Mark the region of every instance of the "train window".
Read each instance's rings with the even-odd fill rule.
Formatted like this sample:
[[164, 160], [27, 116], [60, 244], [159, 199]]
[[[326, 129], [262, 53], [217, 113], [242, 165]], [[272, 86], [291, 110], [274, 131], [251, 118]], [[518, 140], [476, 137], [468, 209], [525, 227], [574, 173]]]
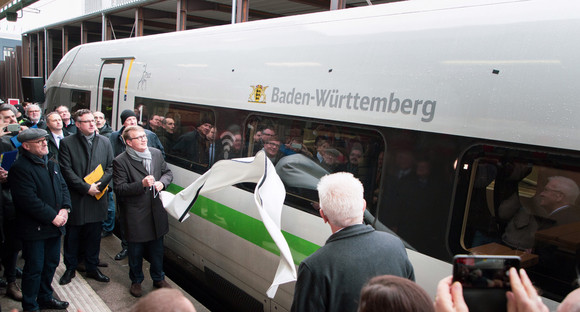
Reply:
[[53, 111], [59, 106], [63, 105], [69, 107], [71, 114], [75, 112], [80, 109], [90, 109], [90, 91], [80, 90], [76, 89], [62, 88], [58, 88], [54, 87], [47, 90], [46, 101], [49, 104], [46, 108], [48, 112]]
[[115, 78], [103, 78], [102, 98], [102, 102], [101, 111], [104, 114], [105, 118], [109, 124], [112, 122], [112, 112], [114, 97], [115, 82]]
[[580, 158], [544, 152], [519, 150], [495, 146], [478, 146], [470, 149], [460, 161], [459, 176], [455, 208], [457, 223], [462, 223], [459, 240], [463, 251], [487, 254], [518, 254], [522, 259], [522, 265], [545, 296], [559, 301], [577, 286], [578, 264], [580, 257], [580, 212], [578, 205], [580, 178]]
[[[165, 150], [167, 161], [181, 167], [192, 170], [199, 173], [204, 173], [210, 167], [210, 160], [209, 153], [211, 146], [209, 139], [215, 126], [215, 114], [209, 109], [189, 104], [142, 98], [135, 98], [135, 109], [138, 114], [138, 122], [146, 128], [156, 132]], [[160, 125], [153, 124], [149, 121], [155, 116], [159, 116], [162, 121]]]
[[277, 118], [252, 115], [245, 122], [245, 142], [242, 153], [246, 156], [251, 156], [263, 149], [276, 167], [277, 172], [287, 189], [286, 204], [303, 210], [318, 216], [317, 205], [318, 198], [316, 188], [319, 179], [326, 174], [342, 171], [347, 171], [359, 178], [365, 187], [365, 194], [372, 194], [372, 183], [376, 177], [379, 155], [383, 150], [384, 146], [382, 138], [377, 132], [358, 128], [313, 122], [296, 119]]

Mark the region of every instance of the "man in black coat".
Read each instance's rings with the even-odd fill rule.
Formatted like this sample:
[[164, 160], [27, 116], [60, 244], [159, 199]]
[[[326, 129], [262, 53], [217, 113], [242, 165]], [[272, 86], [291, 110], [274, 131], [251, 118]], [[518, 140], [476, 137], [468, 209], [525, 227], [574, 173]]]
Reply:
[[42, 129], [29, 129], [20, 133], [17, 138], [22, 144], [20, 157], [13, 164], [9, 172], [8, 181], [12, 185], [11, 192], [16, 211], [16, 222], [17, 236], [22, 240], [23, 250], [23, 255], [25, 262], [22, 280], [22, 289], [23, 295], [22, 306], [24, 311], [35, 311], [41, 309], [66, 309], [70, 303], [54, 298], [51, 283], [60, 260], [60, 253], [61, 235], [66, 231], [64, 227], [68, 220], [71, 202], [66, 184], [61, 174], [59, 166], [55, 162], [48, 160], [47, 132]]
[[[121, 112], [120, 118], [123, 126], [121, 129], [112, 133], [109, 138], [113, 149], [114, 157], [116, 157], [125, 151], [126, 147], [125, 143], [122, 138], [122, 134], [125, 128], [131, 126], [137, 126], [137, 120], [136, 115], [133, 110], [128, 109]], [[144, 129], [147, 139], [147, 146], [159, 149], [165, 158], [165, 155], [163, 146], [154, 132]], [[122, 250], [115, 256], [115, 260], [122, 260], [128, 256], [127, 242], [125, 238], [123, 225], [124, 223], [122, 219], [120, 223], [121, 224], [119, 233], [120, 233], [121, 244]]]
[[126, 151], [116, 157], [113, 163], [114, 180], [115, 190], [125, 231], [125, 237], [128, 243], [128, 253], [130, 270], [129, 274], [132, 284], [129, 292], [134, 296], [139, 298], [142, 294], [141, 284], [144, 279], [142, 265], [144, 253], [148, 251], [150, 264], [150, 273], [154, 286], [158, 287], [170, 288], [169, 284], [164, 280], [165, 275], [163, 271], [163, 237], [169, 231], [168, 216], [159, 196], [159, 192], [166, 188], [172, 182], [173, 176], [162, 155], [158, 149], [148, 147], [146, 135], [143, 128], [136, 126], [128, 126], [123, 133], [123, 138], [127, 145]]
[[322, 177], [317, 187], [319, 195], [320, 208], [319, 212], [325, 223], [329, 223], [332, 233], [324, 246], [302, 261], [299, 267], [291, 311], [357, 311], [358, 301], [362, 287], [372, 277], [385, 274], [394, 275], [414, 280], [414, 271], [401, 240], [391, 234], [376, 231], [370, 226], [362, 224], [365, 207], [363, 184], [350, 173], [340, 172]]
[[[61, 285], [68, 284], [75, 275], [75, 270], [79, 262], [79, 245], [82, 244], [85, 250], [85, 256], [86, 276], [101, 282], [108, 282], [109, 278], [102, 273], [97, 267], [99, 260], [102, 221], [107, 217], [108, 197], [103, 193], [112, 178], [112, 168], [113, 152], [110, 142], [106, 137], [96, 134], [96, 126], [94, 117], [91, 111], [86, 109], [81, 109], [74, 115], [78, 132], [63, 139], [60, 144], [59, 162], [66, 182], [69, 188], [73, 205], [71, 216], [67, 225], [67, 231], [64, 243], [64, 262], [67, 268], [59, 282]], [[100, 164], [103, 174], [96, 182], [90, 184], [85, 181], [85, 177], [92, 173]]]

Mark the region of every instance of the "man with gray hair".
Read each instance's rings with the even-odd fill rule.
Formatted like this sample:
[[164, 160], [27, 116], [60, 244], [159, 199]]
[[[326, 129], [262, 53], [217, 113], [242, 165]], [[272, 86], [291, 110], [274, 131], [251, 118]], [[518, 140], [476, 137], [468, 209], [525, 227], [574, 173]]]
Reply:
[[580, 211], [575, 207], [575, 203], [580, 193], [580, 190], [578, 186], [572, 179], [561, 176], [553, 176], [548, 178], [548, 181], [541, 193], [538, 195], [539, 205], [548, 213], [548, 217], [539, 221], [539, 230], [554, 226], [580, 221]]
[[42, 117], [42, 114], [41, 109], [39, 105], [35, 103], [36, 104], [30, 104], [25, 107], [26, 114], [27, 118], [23, 123], [23, 125], [24, 125], [31, 128], [35, 128], [46, 129], [46, 124]]
[[291, 311], [357, 311], [358, 299], [363, 285], [372, 277], [385, 274], [394, 275], [414, 280], [414, 271], [401, 240], [391, 234], [376, 231], [371, 226], [363, 224], [363, 216], [366, 205], [363, 195], [363, 185], [350, 173], [340, 172], [322, 177], [317, 187], [319, 196], [320, 214], [325, 223], [328, 223], [333, 234], [329, 237], [324, 246], [302, 261], [299, 267]]

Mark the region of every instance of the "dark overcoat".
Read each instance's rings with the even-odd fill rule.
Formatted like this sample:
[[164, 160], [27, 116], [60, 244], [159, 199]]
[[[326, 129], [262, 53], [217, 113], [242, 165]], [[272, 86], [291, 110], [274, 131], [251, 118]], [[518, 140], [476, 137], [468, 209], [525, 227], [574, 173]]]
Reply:
[[66, 182], [70, 191], [72, 206], [72, 210], [68, 220], [68, 224], [77, 226], [95, 222], [100, 222], [106, 219], [107, 215], [108, 201], [108, 196], [103, 196], [98, 200], [93, 196], [89, 195], [90, 184], [85, 182], [84, 178], [97, 168], [99, 164], [103, 167], [104, 174], [98, 182], [101, 182], [99, 189], [102, 190], [109, 184], [112, 178], [112, 169], [113, 153], [111, 145], [107, 137], [96, 134], [93, 141], [91, 148], [80, 130], [77, 134], [67, 136], [60, 142], [59, 157], [59, 164]]
[[[146, 242], [158, 239], [167, 233], [169, 229], [167, 213], [163, 206], [159, 195], [155, 196], [156, 193], [150, 188], [143, 187], [142, 180], [149, 175], [141, 162], [133, 159], [125, 152], [123, 152], [113, 160], [114, 175], [113, 182], [115, 186], [114, 190], [125, 227], [125, 237], [128, 242], [137, 243]], [[151, 170], [155, 180], [163, 183], [165, 188], [173, 181], [173, 175], [163, 158], [162, 153], [158, 149], [149, 147], [152, 155]]]
[[400, 239], [388, 233], [376, 231], [369, 225], [358, 224], [344, 228], [330, 236], [324, 246], [302, 261], [299, 267], [291, 311], [330, 311], [357, 311], [361, 289], [370, 278], [380, 275], [393, 275], [414, 280], [414, 270], [409, 260], [404, 246]]
[[52, 222], [61, 209], [71, 208], [69, 192], [58, 165], [52, 161], [45, 162], [26, 151], [21, 150], [21, 155], [12, 166], [8, 175], [9, 183], [13, 186], [11, 189], [13, 201], [16, 209], [16, 224], [17, 236], [24, 240], [39, 240], [60, 236], [64, 231], [64, 227], [58, 228]]

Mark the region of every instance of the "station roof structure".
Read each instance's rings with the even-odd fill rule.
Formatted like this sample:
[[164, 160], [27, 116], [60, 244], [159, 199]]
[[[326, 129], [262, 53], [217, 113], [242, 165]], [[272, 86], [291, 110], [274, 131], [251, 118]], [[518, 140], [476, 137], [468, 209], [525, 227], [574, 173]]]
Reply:
[[[144, 0], [140, 1], [118, 1], [119, 5], [100, 11], [93, 12], [71, 20], [67, 20], [44, 27], [50, 29], [57, 29], [63, 26], [74, 27], [80, 27], [82, 22], [90, 33], [93, 28], [95, 34], [101, 34], [103, 19], [103, 15], [106, 15], [109, 24], [112, 28], [114, 39], [130, 37], [135, 35], [134, 25], [137, 18], [143, 20], [141, 35], [154, 34], [228, 24], [234, 22], [232, 18], [232, 6], [236, 5], [237, 15], [235, 22], [241, 22], [257, 20], [346, 8], [398, 1], [397, 0], [244, 0]], [[22, 3], [14, 6], [17, 11], [22, 5], [26, 6], [38, 0], [0, 0], [0, 4], [4, 2], [16, 1]], [[0, 19], [6, 17], [0, 13]]]

